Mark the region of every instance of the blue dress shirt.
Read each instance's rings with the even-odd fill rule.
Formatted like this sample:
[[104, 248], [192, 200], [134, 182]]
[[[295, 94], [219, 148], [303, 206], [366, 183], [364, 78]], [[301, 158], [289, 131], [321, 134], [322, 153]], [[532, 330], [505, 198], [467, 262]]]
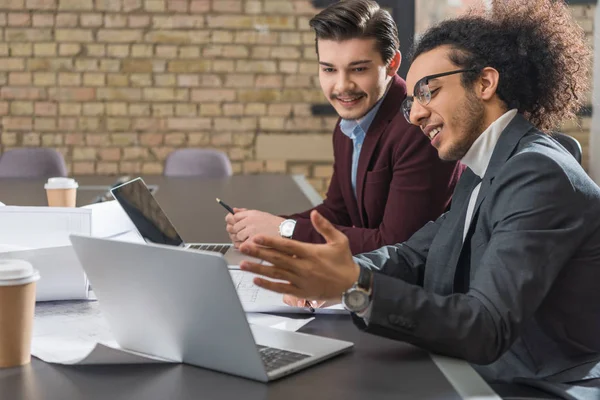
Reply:
[[359, 158], [362, 146], [367, 132], [378, 111], [385, 96], [385, 94], [368, 113], [364, 117], [359, 120], [350, 120], [342, 119], [340, 123], [340, 128], [344, 135], [350, 138], [353, 142], [352, 168], [351, 175], [351, 182], [354, 194], [356, 198], [356, 178]]

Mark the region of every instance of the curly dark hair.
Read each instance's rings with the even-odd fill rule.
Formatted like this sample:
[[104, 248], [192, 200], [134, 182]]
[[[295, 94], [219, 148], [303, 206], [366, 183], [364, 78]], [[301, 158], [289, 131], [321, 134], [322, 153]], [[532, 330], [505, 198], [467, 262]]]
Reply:
[[[508, 109], [515, 108], [540, 130], [546, 131], [557, 128], [563, 121], [573, 118], [583, 104], [584, 96], [589, 87], [589, 78], [591, 66], [591, 51], [582, 29], [574, 20], [566, 4], [561, 0], [493, 0], [491, 10], [475, 9], [462, 16], [444, 21], [426, 31], [415, 45], [412, 54], [413, 59], [423, 53], [443, 45], [448, 45], [452, 48], [449, 59], [460, 68], [473, 68], [480, 70], [485, 67], [495, 68], [500, 75], [497, 93]], [[478, 76], [478, 72], [462, 73], [462, 85], [468, 89]]]
[[348, 0], [335, 3], [327, 7], [309, 21], [310, 27], [314, 29], [316, 35], [315, 44], [318, 56], [318, 39], [340, 41], [352, 39], [372, 38], [376, 39], [378, 50], [384, 62], [389, 62], [394, 56], [399, 47], [398, 33], [396, 24], [389, 13], [385, 10], [380, 8], [376, 2], [371, 0]]

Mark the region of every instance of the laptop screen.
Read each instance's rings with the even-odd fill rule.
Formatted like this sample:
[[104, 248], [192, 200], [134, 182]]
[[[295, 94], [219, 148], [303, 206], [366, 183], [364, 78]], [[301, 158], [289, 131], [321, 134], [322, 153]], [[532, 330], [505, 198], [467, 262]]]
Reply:
[[144, 182], [141, 178], [137, 178], [126, 183], [111, 190], [112, 194], [119, 203], [146, 242], [153, 243], [177, 246], [182, 246], [184, 243], [175, 228], [166, 215]]

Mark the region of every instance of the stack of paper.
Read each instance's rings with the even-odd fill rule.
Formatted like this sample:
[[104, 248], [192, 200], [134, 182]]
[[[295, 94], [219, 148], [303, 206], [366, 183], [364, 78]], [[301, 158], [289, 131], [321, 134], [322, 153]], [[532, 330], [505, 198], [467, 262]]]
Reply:
[[36, 294], [36, 301], [89, 299], [89, 283], [72, 248], [69, 238], [71, 234], [91, 235], [96, 237], [113, 238], [126, 241], [143, 241], [128, 217], [116, 201], [112, 201], [90, 205], [80, 208], [0, 206], [0, 259], [20, 259], [28, 261], [40, 272], [41, 278], [37, 283]]
[[90, 235], [92, 227], [92, 211], [87, 209], [48, 207], [28, 207], [6, 206], [0, 208], [0, 244], [0, 259], [22, 259], [30, 262], [34, 268], [40, 271], [41, 278], [36, 287], [36, 300], [41, 301], [60, 299], [86, 299], [88, 295], [88, 281], [85, 274], [78, 261], [69, 241], [69, 234], [77, 234]]

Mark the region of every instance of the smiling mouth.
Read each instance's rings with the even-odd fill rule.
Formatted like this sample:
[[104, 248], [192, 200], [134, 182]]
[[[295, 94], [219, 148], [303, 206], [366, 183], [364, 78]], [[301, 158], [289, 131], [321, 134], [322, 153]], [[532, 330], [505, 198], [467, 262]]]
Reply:
[[430, 132], [429, 130], [428, 136], [430, 139], [431, 140], [432, 140], [439, 134], [442, 129], [441, 125], [440, 127], [433, 128]]
[[336, 97], [336, 99], [342, 103], [349, 104], [355, 102], [363, 97], [363, 95], [358, 95], [356, 96], [343, 98], [339, 97]]

